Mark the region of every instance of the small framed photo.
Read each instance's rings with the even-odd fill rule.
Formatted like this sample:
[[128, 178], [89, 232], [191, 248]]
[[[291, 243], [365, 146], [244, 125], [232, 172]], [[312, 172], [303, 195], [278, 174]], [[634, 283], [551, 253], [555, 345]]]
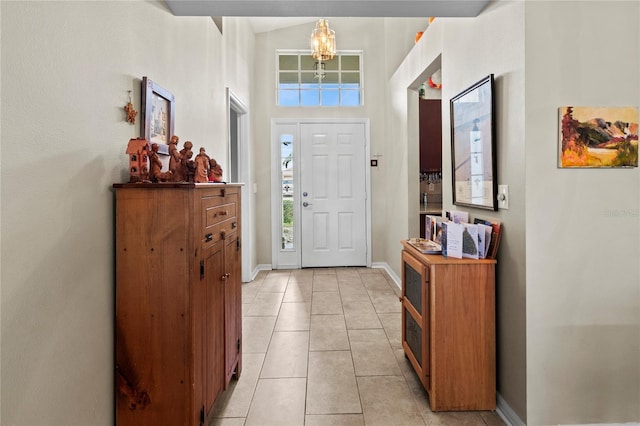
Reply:
[[142, 92], [141, 108], [143, 119], [141, 123], [142, 127], [141, 132], [149, 144], [157, 143], [159, 147], [158, 153], [168, 155], [169, 142], [174, 132], [175, 98], [173, 94], [145, 76], [142, 81]]
[[452, 166], [453, 204], [492, 210], [497, 210], [496, 142], [494, 82], [494, 75], [490, 74], [450, 100]]

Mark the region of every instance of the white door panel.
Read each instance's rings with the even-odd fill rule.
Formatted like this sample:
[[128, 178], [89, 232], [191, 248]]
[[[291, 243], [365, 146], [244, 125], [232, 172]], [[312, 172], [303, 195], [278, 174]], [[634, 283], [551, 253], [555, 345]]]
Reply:
[[332, 123], [328, 124], [301, 124], [300, 162], [301, 226], [302, 267], [339, 266], [361, 266], [367, 263], [366, 242], [366, 211], [365, 126], [361, 123], [351, 123], [345, 124]]

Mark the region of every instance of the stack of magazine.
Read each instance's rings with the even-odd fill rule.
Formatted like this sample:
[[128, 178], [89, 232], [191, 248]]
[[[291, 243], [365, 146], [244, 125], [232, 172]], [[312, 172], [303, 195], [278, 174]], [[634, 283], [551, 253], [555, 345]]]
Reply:
[[[439, 250], [421, 251], [423, 253], [441, 253], [445, 256], [454, 258], [495, 259], [496, 257], [501, 236], [501, 223], [477, 218], [470, 224], [468, 213], [457, 211], [447, 212], [445, 217], [426, 215], [425, 220], [425, 239], [421, 239], [421, 246], [426, 250], [439, 246]], [[418, 250], [421, 249], [413, 244]]]
[[419, 251], [424, 254], [439, 254], [442, 252], [442, 248], [440, 244], [431, 240], [420, 238], [412, 238], [408, 240], [408, 243]]

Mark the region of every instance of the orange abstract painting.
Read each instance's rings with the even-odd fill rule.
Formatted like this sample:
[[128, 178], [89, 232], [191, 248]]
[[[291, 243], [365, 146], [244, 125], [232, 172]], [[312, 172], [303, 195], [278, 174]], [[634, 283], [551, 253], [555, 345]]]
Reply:
[[559, 109], [559, 152], [558, 165], [562, 168], [636, 167], [638, 166], [638, 107], [584, 107], [566, 106]]

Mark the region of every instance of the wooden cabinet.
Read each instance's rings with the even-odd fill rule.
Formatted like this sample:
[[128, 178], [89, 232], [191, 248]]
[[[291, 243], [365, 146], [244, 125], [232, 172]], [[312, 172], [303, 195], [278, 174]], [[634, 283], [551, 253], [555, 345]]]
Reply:
[[439, 255], [424, 255], [403, 240], [402, 265], [402, 342], [404, 351], [429, 395], [431, 411], [468, 410], [493, 410], [496, 406], [495, 331], [495, 260], [452, 259]]
[[240, 211], [240, 185], [178, 183], [174, 184], [140, 184], [114, 184], [116, 201], [116, 414], [118, 425], [204, 425], [217, 396], [228, 384], [233, 375], [239, 376], [241, 369], [241, 340]]
[[419, 99], [419, 130], [420, 152], [420, 170], [427, 172], [440, 172], [442, 169], [442, 121], [441, 100], [437, 99]]

